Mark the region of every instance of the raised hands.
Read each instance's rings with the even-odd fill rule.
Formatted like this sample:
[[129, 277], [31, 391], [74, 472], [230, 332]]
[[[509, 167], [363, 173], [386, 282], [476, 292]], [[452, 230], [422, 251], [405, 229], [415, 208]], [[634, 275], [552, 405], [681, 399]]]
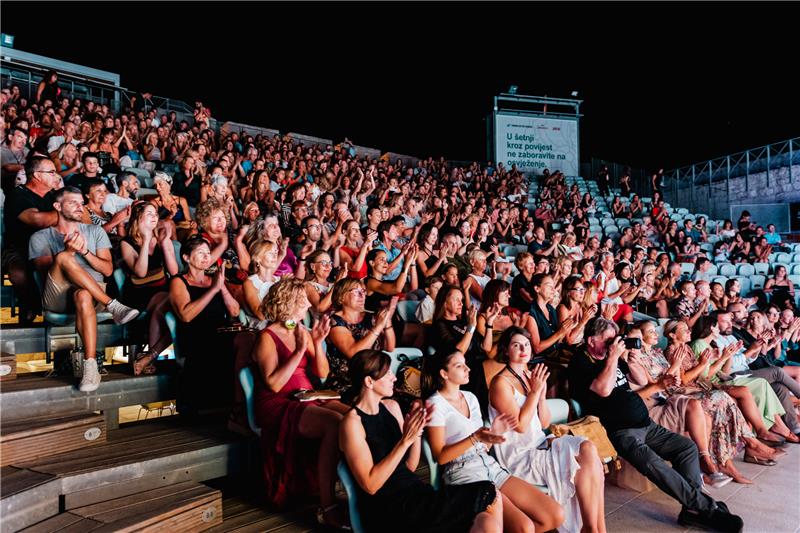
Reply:
[[432, 405], [424, 406], [421, 401], [415, 401], [412, 405], [411, 409], [405, 417], [403, 430], [402, 441], [407, 445], [413, 444], [417, 439], [421, 437], [425, 427], [430, 421], [434, 410]]
[[529, 378], [529, 387], [532, 394], [539, 394], [543, 392], [546, 386], [547, 380], [549, 378], [550, 372], [544, 364], [540, 363], [535, 365]]
[[325, 314], [316, 323], [313, 327], [311, 331], [312, 340], [317, 344], [323, 342], [329, 333], [331, 328], [331, 320], [329, 315]]
[[307, 350], [308, 338], [305, 331], [305, 327], [300, 324], [297, 324], [294, 330], [295, 344], [295, 349], [294, 353], [305, 354]]

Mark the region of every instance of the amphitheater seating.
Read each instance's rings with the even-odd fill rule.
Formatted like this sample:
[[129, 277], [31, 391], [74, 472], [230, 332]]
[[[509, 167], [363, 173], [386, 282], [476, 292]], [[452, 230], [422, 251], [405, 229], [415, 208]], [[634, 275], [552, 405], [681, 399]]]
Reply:
[[250, 367], [246, 366], [241, 369], [239, 373], [239, 381], [244, 393], [249, 427], [254, 434], [261, 436], [261, 428], [257, 425], [255, 417], [254, 400], [254, 377]]
[[755, 267], [751, 264], [747, 263], [743, 263], [738, 266], [737, 273], [740, 276], [750, 276], [755, 274]]
[[345, 461], [341, 460], [338, 465], [337, 472], [347, 496], [350, 522], [354, 533], [366, 533], [361, 521], [360, 514], [357, 502], [358, 492], [356, 482]]
[[719, 265], [719, 274], [722, 276], [731, 277], [736, 275], [737, 269], [735, 265], [729, 263], [725, 264]]
[[766, 279], [765, 275], [752, 274], [750, 278], [752, 290], [763, 289]]

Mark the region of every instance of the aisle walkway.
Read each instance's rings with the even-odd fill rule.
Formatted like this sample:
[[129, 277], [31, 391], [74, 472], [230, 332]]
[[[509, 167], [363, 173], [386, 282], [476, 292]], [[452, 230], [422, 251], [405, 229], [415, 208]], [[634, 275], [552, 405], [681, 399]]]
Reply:
[[[719, 489], [710, 489], [710, 494], [716, 499], [724, 501], [732, 511], [743, 518], [745, 526], [744, 531], [751, 533], [800, 533], [800, 445], [789, 444], [784, 448], [789, 454], [779, 460], [779, 465], [772, 467], [763, 467], [742, 462], [741, 458], [734, 462], [742, 474], [754, 481], [754, 485], [743, 485], [731, 483]], [[636, 533], [645, 531], [650, 533], [690, 531], [678, 525], [676, 520], [681, 507], [678, 503], [657, 489], [646, 493], [639, 493], [606, 483], [606, 494], [607, 530], [611, 533]]]

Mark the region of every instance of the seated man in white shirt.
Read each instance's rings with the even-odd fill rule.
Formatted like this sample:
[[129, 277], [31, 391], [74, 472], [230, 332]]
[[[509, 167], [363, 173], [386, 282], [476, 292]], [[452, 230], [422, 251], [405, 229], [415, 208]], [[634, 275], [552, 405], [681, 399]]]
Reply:
[[136, 199], [140, 184], [137, 177], [133, 172], [123, 171], [116, 178], [118, 189], [118, 193], [108, 192], [105, 202], [103, 204], [103, 210], [112, 215], [130, 206]]

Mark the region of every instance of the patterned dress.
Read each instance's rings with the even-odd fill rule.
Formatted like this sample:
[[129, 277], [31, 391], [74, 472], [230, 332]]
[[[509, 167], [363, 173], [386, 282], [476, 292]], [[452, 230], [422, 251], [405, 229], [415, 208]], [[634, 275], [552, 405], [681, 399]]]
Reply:
[[[753, 433], [734, 399], [723, 390], [715, 389], [706, 377], [698, 377], [691, 383], [685, 383], [673, 391], [667, 391], [671, 394], [685, 394], [700, 401], [704, 412], [710, 416], [712, 423], [709, 444], [710, 453], [715, 462], [721, 465], [732, 459], [744, 446], [744, 437], [754, 437]], [[697, 366], [697, 358], [684, 357], [682, 361], [681, 370], [685, 372]], [[670, 345], [663, 356], [668, 361], [672, 360], [677, 351]]]
[[[334, 342], [329, 342], [327, 355], [330, 369], [329, 376], [325, 384], [325, 388], [335, 390], [342, 396], [343, 401], [346, 401], [346, 396], [351, 386], [351, 381], [349, 375], [348, 357], [338, 349]], [[348, 329], [356, 342], [366, 336], [374, 326], [374, 314], [364, 313], [364, 317], [360, 323], [354, 324], [347, 322], [344, 318], [337, 314], [331, 316], [332, 323], [330, 328], [343, 327]], [[370, 348], [380, 351], [383, 341], [383, 335], [381, 335]]]

